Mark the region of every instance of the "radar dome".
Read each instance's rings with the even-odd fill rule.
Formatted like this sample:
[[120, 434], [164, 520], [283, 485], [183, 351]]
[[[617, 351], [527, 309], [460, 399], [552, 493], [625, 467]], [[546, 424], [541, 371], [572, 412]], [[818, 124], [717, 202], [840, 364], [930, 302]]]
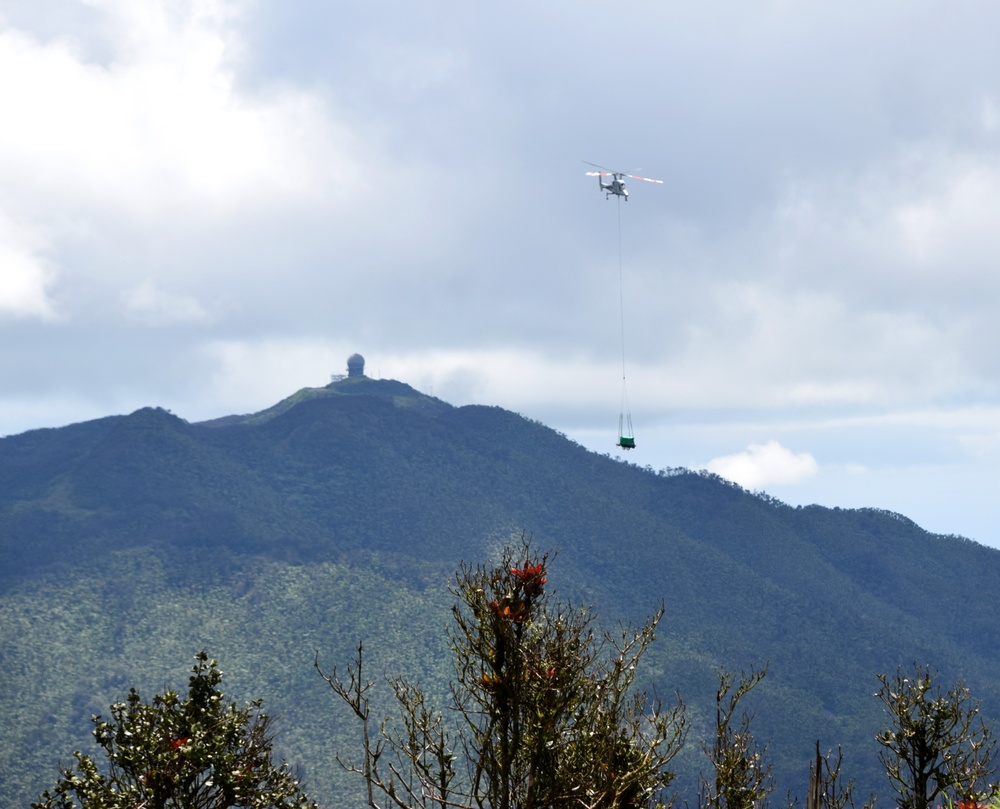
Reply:
[[347, 361], [348, 377], [364, 377], [364, 367], [365, 361], [362, 355], [355, 353], [348, 358]]

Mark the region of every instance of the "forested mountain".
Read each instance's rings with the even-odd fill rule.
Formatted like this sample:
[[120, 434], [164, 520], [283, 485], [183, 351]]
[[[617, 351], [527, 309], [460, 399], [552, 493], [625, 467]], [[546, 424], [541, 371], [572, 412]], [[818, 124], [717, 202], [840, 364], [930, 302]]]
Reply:
[[311, 666], [317, 651], [325, 664], [348, 662], [358, 639], [365, 638], [374, 671], [406, 674], [443, 698], [450, 671], [446, 633], [452, 600], [446, 585], [459, 562], [479, 562], [526, 529], [539, 547], [559, 549], [549, 579], [562, 599], [594, 606], [602, 623], [639, 622], [662, 602], [667, 611], [641, 679], [663, 696], [680, 691], [694, 728], [679, 764], [688, 803], [703, 759], [698, 738], [710, 727], [718, 669], [768, 665], [768, 675], [749, 700], [756, 736], [769, 743], [779, 790], [804, 794], [807, 764], [817, 738], [825, 748], [843, 745], [845, 774], [856, 778], [863, 796], [886, 791], [877, 763], [874, 736], [881, 726], [875, 675], [920, 661], [940, 670], [946, 685], [963, 678], [990, 716], [1000, 715], [1000, 615], [989, 602], [1000, 589], [1000, 553], [959, 537], [928, 534], [903, 516], [877, 510], [794, 508], [708, 475], [679, 470], [652, 471], [589, 452], [545, 426], [494, 406], [453, 407], [399, 382], [356, 377], [300, 392], [265, 412], [193, 425], [159, 408], [0, 439], [0, 794], [3, 806], [23, 806], [54, 781], [57, 763], [90, 746], [90, 720], [134, 685], [145, 695], [184, 683], [193, 654], [205, 647], [227, 673], [227, 691], [239, 699], [264, 698], [266, 709], [280, 716], [278, 749], [300, 768], [311, 793], [325, 806], [361, 806], [361, 785], [343, 777], [332, 756], [354, 745], [354, 729]]

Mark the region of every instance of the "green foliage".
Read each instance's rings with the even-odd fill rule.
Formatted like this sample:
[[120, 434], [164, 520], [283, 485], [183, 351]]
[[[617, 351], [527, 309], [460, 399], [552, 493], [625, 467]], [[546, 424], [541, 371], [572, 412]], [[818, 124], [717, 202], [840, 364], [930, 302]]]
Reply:
[[104, 773], [92, 756], [76, 751], [76, 768], [64, 768], [56, 786], [31, 806], [35, 809], [223, 809], [234, 806], [249, 809], [289, 809], [315, 806], [299, 788], [297, 780], [284, 762], [276, 766], [272, 759], [273, 736], [269, 717], [260, 711], [260, 700], [241, 706], [226, 701], [220, 687], [223, 673], [204, 651], [197, 655], [186, 699], [171, 690], [155, 696], [151, 703], [145, 703], [133, 687], [125, 701], [111, 705], [111, 719], [95, 716], [93, 734], [107, 761]]
[[672, 708], [633, 690], [636, 666], [653, 638], [662, 610], [636, 632], [597, 635], [590, 611], [555, 604], [546, 589], [549, 556], [537, 556], [524, 536], [519, 548], [506, 548], [495, 565], [460, 568], [454, 590], [457, 597], [451, 641], [457, 675], [451, 689], [455, 727], [430, 708], [422, 690], [402, 677], [390, 678], [399, 714], [399, 725], [373, 724], [369, 694], [374, 682], [364, 677], [362, 645], [344, 680], [334, 671], [321, 675], [361, 722], [362, 761], [343, 765], [364, 777], [368, 804], [375, 809], [388, 805], [404, 809], [419, 807], [489, 806], [493, 809], [565, 808], [602, 809], [663, 806], [671, 802], [665, 791], [675, 777], [669, 766], [684, 740], [686, 723], [680, 700]]
[[[102, 563], [38, 581], [0, 604], [0, 678], [0, 805], [26, 806], [52, 783], [51, 773], [75, 749], [87, 750], [92, 741], [90, 717], [123, 698], [133, 684], [144, 696], [164, 691], [163, 672], [171, 670], [194, 649], [209, 648], [225, 665], [227, 693], [263, 696], [281, 728], [274, 747], [279, 757], [296, 763], [314, 795], [336, 796], [349, 779], [327, 763], [336, 747], [347, 744], [349, 728], [330, 728], [328, 698], [311, 667], [314, 649], [321, 645], [346, 658], [362, 632], [380, 652], [370, 658], [378, 667], [407, 667], [438, 693], [445, 693], [447, 643], [428, 626], [443, 624], [448, 614], [447, 567], [439, 570], [408, 561], [405, 570], [394, 560], [367, 559], [365, 565], [351, 566], [322, 563], [305, 566], [232, 559], [206, 562], [206, 552], [167, 553], [147, 550], [105, 556]], [[413, 615], [426, 615], [428, 627], [412, 621]]]
[[969, 690], [960, 682], [945, 693], [928, 666], [914, 665], [913, 675], [904, 675], [899, 668], [894, 677], [878, 675], [881, 686], [876, 695], [885, 707], [888, 725], [876, 735], [876, 740], [884, 748], [880, 756], [900, 809], [928, 809], [941, 794], [960, 802], [973, 805], [996, 794], [996, 786], [987, 782], [996, 771], [996, 743], [991, 730], [979, 714], [979, 703], [972, 703]]

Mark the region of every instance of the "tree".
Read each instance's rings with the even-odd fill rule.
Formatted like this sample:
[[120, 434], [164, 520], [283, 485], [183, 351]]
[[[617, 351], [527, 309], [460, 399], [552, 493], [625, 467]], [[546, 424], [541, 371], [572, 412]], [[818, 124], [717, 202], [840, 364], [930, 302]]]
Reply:
[[928, 809], [942, 793], [956, 802], [976, 804], [996, 794], [995, 787], [987, 782], [996, 771], [996, 744], [990, 728], [979, 714], [979, 702], [973, 703], [967, 688], [960, 682], [947, 692], [942, 691], [929, 667], [914, 665], [913, 676], [904, 676], [900, 668], [892, 679], [884, 675], [878, 675], [881, 687], [875, 696], [885, 705], [888, 724], [875, 738], [884, 749], [878, 754], [897, 797], [899, 809]]
[[766, 667], [741, 674], [734, 690], [734, 675], [724, 669], [719, 676], [720, 682], [716, 695], [716, 733], [712, 746], [704, 749], [712, 767], [713, 776], [711, 781], [703, 777], [699, 804], [703, 809], [754, 809], [765, 806], [768, 797], [774, 789], [765, 748], [760, 747], [750, 730], [752, 716], [744, 711], [736, 724], [737, 710], [742, 698], [761, 682], [766, 675]]
[[133, 687], [126, 700], [110, 706], [111, 719], [95, 716], [93, 733], [108, 762], [103, 774], [92, 756], [77, 751], [75, 769], [63, 768], [57, 785], [32, 804], [33, 809], [218, 809], [241, 806], [250, 809], [297, 809], [316, 806], [299, 790], [299, 784], [286, 764], [275, 765], [272, 760], [273, 733], [270, 718], [260, 711], [260, 699], [241, 706], [227, 702], [220, 688], [223, 673], [204, 651], [196, 655], [186, 699], [171, 691], [158, 695], [147, 705]]
[[389, 678], [398, 711], [398, 723], [373, 721], [369, 696], [375, 683], [363, 674], [363, 646], [342, 680], [335, 669], [322, 676], [360, 721], [362, 753], [360, 764], [338, 759], [345, 768], [363, 775], [371, 809], [416, 809], [489, 806], [493, 809], [609, 809], [663, 806], [670, 802], [665, 791], [675, 776], [667, 767], [683, 743], [687, 726], [681, 701], [669, 707], [633, 689], [637, 665], [653, 638], [662, 608], [638, 631], [623, 629], [617, 634], [596, 632], [589, 609], [574, 609], [552, 602], [546, 589], [549, 555], [537, 555], [524, 535], [518, 546], [505, 548], [497, 565], [461, 567], [452, 590], [457, 597], [450, 639], [457, 673], [451, 687], [452, 723], [428, 707], [424, 692], [401, 677]]
[[[806, 809], [856, 809], [854, 797], [854, 782], [851, 778], [845, 782], [842, 773], [843, 753], [839, 745], [835, 758], [831, 750], [825, 755], [821, 755], [819, 742], [817, 739], [814, 762], [810, 764], [810, 775], [809, 790], [806, 801]], [[863, 804], [863, 809], [873, 809], [877, 799], [873, 796]]]

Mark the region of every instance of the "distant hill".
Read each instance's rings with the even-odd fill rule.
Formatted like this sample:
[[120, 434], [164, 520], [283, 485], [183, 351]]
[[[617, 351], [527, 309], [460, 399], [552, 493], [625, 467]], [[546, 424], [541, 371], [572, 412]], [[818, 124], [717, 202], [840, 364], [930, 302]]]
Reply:
[[454, 407], [397, 381], [353, 377], [301, 392], [260, 413], [192, 424], [158, 408], [0, 439], [0, 806], [24, 806], [55, 779], [56, 766], [78, 748], [91, 749], [89, 718], [135, 685], [146, 695], [185, 684], [190, 658], [203, 647], [220, 660], [231, 693], [239, 699], [262, 697], [282, 729], [279, 746], [325, 806], [361, 806], [360, 787], [340, 773], [332, 754], [354, 746], [353, 727], [311, 667], [317, 649], [325, 663], [347, 662], [358, 639], [365, 638], [375, 669], [404, 673], [442, 695], [450, 673], [445, 632], [452, 600], [446, 586], [458, 563], [483, 561], [505, 541], [527, 529], [540, 547], [560, 550], [549, 577], [562, 599], [594, 605], [602, 623], [638, 622], [662, 601], [667, 611], [642, 680], [665, 696], [680, 691], [695, 725], [680, 766], [688, 803], [703, 759], [696, 736], [707, 731], [718, 669], [768, 665], [768, 676], [749, 701], [758, 738], [769, 742], [781, 799], [789, 788], [803, 796], [809, 755], [817, 738], [825, 749], [843, 744], [845, 769], [863, 793], [887, 792], [877, 765], [874, 735], [881, 726], [874, 675], [919, 661], [935, 666], [948, 684], [962, 677], [990, 716], [1000, 715], [1000, 618], [989, 598], [1000, 590], [1000, 553], [960, 537], [929, 534], [904, 517], [884, 511], [792, 507], [706, 474], [671, 468], [655, 472], [590, 452], [551, 429], [498, 407]]

